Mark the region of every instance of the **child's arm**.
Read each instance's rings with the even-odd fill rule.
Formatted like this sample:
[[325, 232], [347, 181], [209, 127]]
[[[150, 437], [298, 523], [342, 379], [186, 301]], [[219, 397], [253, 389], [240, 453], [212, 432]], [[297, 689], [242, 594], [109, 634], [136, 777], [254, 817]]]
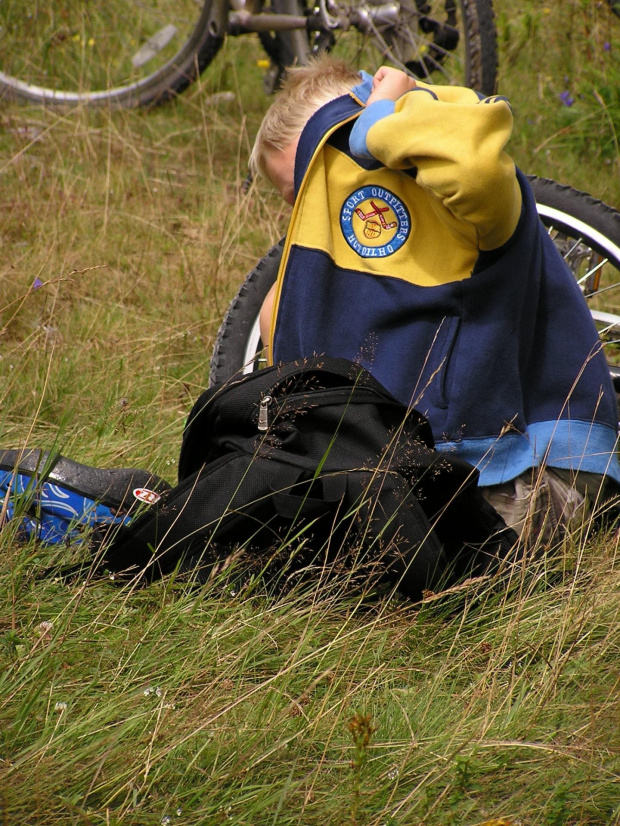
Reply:
[[268, 343], [270, 339], [270, 330], [273, 313], [276, 294], [276, 284], [273, 284], [266, 296], [261, 307], [259, 315], [259, 322], [260, 336], [263, 343], [265, 352], [264, 354], [266, 358], [269, 358], [268, 347]]
[[513, 162], [504, 150], [512, 129], [512, 113], [506, 101], [498, 98], [480, 100], [475, 92], [465, 88], [432, 86], [417, 83], [396, 70], [383, 67], [375, 75], [373, 92], [351, 135], [351, 149], [356, 154], [374, 157], [387, 167], [398, 169], [417, 168], [417, 184], [433, 193], [456, 219], [475, 226], [479, 249], [494, 249], [506, 242], [514, 232], [520, 215], [521, 196]]

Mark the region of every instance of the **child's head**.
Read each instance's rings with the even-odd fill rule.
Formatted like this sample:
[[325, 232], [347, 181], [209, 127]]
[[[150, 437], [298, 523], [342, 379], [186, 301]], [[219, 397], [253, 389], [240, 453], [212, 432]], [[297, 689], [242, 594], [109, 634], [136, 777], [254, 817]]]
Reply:
[[273, 183], [287, 201], [291, 202], [293, 197], [292, 188], [296, 147], [303, 128], [312, 115], [325, 104], [347, 93], [360, 82], [360, 75], [346, 63], [324, 54], [311, 59], [307, 65], [289, 69], [281, 89], [267, 112], [259, 129], [250, 158], [250, 169], [254, 175], [263, 174]]

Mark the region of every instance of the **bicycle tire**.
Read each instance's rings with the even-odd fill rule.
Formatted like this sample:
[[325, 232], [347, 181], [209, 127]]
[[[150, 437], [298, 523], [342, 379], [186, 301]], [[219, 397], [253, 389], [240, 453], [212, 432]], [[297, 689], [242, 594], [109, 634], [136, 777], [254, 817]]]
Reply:
[[[548, 179], [528, 176], [537, 201], [541, 220], [576, 277], [580, 279], [601, 337], [606, 340], [610, 370], [616, 391], [620, 393], [620, 346], [620, 299], [620, 213], [586, 193]], [[240, 371], [249, 372], [261, 366], [261, 345], [257, 319], [263, 302], [277, 276], [284, 243], [283, 239], [271, 248], [248, 275], [229, 307], [218, 332], [211, 360], [209, 386], [227, 381]], [[597, 267], [598, 286], [588, 285], [586, 268]], [[614, 288], [618, 294], [616, 302], [610, 301]], [[593, 262], [590, 253], [598, 257]]]
[[[167, 0], [151, 6], [144, 2], [123, 3], [118, 7], [110, 0], [73, 6], [38, 3], [30, 14], [24, 0], [6, 0], [0, 6], [0, 25], [3, 37], [3, 54], [0, 69], [0, 99], [51, 105], [74, 106], [84, 104], [130, 107], [155, 105], [176, 96], [191, 84], [214, 58], [223, 42], [227, 28], [228, 3], [205, 0], [199, 10], [196, 0]], [[118, 75], [111, 73], [116, 66]]]
[[246, 277], [238, 292], [230, 304], [218, 331], [210, 363], [209, 386], [226, 382], [240, 371], [248, 373], [262, 366], [260, 350], [262, 346], [258, 324], [260, 310], [267, 293], [276, 280], [284, 244], [284, 238], [270, 249]]

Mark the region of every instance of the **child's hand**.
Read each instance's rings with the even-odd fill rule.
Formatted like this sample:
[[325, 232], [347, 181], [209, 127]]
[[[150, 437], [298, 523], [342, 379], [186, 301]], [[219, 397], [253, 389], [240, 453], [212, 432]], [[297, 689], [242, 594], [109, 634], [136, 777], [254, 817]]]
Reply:
[[390, 67], [383, 66], [378, 69], [373, 78], [373, 89], [366, 103], [368, 105], [378, 100], [387, 99], [395, 100], [407, 92], [415, 88], [416, 84], [415, 80], [404, 72]]

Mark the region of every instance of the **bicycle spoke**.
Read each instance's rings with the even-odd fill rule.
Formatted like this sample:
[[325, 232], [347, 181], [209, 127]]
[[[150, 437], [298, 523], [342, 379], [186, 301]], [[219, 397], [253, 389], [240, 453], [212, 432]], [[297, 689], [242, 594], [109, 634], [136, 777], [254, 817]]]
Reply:
[[161, 29], [154, 35], [132, 56], [131, 61], [134, 68], [140, 68], [151, 60], [169, 44], [177, 34], [178, 30], [176, 26], [172, 24], [168, 24]]

